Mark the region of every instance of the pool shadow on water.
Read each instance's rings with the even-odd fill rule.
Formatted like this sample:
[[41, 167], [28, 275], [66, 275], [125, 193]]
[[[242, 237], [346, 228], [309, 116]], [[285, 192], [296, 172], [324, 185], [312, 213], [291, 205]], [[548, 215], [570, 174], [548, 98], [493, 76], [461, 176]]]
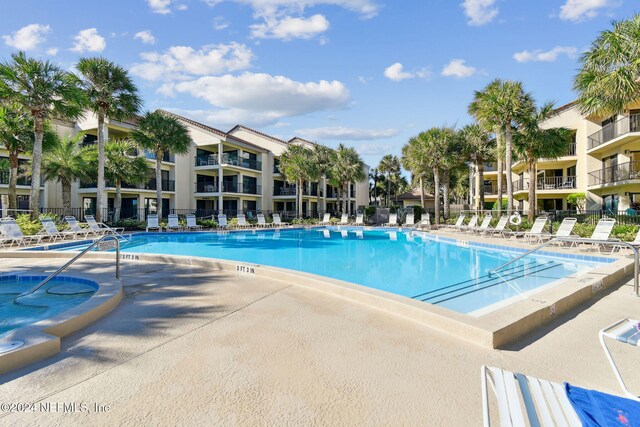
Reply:
[[[237, 308], [237, 302], [228, 296], [233, 294], [234, 284], [226, 284], [217, 291], [216, 284], [234, 277], [228, 273], [208, 270], [199, 267], [168, 265], [160, 263], [122, 264], [123, 299], [113, 311], [84, 328], [62, 339], [61, 352], [51, 357], [6, 374], [0, 375], [0, 384], [13, 380], [48, 367], [62, 361], [61, 370], [80, 362], [63, 363], [65, 359], [76, 358], [101, 365], [106, 369], [113, 365], [118, 364], [213, 321]], [[113, 269], [102, 261], [83, 261], [80, 269], [69, 268], [64, 274], [86, 273], [94, 269], [106, 270], [101, 277], [112, 279]], [[18, 267], [14, 271], [54, 271], [56, 266], [42, 268]], [[217, 304], [218, 298], [226, 294], [229, 305]]]

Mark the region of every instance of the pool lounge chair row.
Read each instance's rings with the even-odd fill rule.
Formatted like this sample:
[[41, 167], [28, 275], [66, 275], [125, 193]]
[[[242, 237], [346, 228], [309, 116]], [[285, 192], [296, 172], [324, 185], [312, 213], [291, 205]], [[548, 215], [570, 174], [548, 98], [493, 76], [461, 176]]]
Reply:
[[[252, 224], [248, 222], [244, 214], [237, 214], [237, 228], [246, 228], [255, 227], [259, 228], [276, 227], [284, 227], [289, 225], [282, 222], [279, 214], [275, 213], [272, 215], [273, 223], [267, 223], [264, 214], [260, 213], [257, 216], [257, 224]], [[195, 215], [189, 213], [186, 217], [186, 226], [180, 225], [178, 214], [170, 214], [168, 217], [168, 222], [165, 228], [168, 231], [202, 231], [203, 227], [197, 223]], [[155, 214], [148, 214], [147, 221], [146, 231], [163, 231], [159, 223], [159, 217]], [[220, 214], [217, 218], [217, 227], [225, 229], [230, 227], [225, 214]]]

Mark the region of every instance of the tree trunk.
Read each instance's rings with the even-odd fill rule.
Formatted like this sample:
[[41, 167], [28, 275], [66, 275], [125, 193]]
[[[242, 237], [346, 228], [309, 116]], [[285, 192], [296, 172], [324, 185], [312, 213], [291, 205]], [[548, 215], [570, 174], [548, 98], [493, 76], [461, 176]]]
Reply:
[[69, 215], [71, 212], [71, 181], [67, 179], [61, 179], [62, 197], [64, 215]]
[[390, 175], [391, 177], [390, 171], [387, 176], [388, 185], [387, 198], [387, 207], [391, 206], [390, 205], [391, 195], [391, 184]]
[[121, 192], [122, 180], [120, 179], [116, 179], [115, 185], [116, 190], [114, 202], [114, 212], [113, 221], [116, 222], [120, 220], [121, 207], [122, 201], [122, 196]]
[[511, 215], [513, 208], [513, 191], [512, 168], [512, 132], [510, 124], [507, 124], [505, 130], [505, 158], [507, 189], [507, 214]]
[[425, 199], [423, 177], [421, 176], [419, 180], [420, 185], [420, 189], [421, 207], [424, 212], [426, 208], [425, 205]]
[[484, 184], [484, 165], [482, 161], [479, 161], [477, 165], [479, 180], [479, 210], [483, 210], [484, 208], [485, 193]]
[[104, 131], [106, 111], [105, 111], [104, 107], [100, 107], [99, 111], [97, 115], [98, 127], [97, 131], [98, 135], [98, 163], [96, 197], [96, 219], [98, 222], [103, 221], [104, 198], [105, 186], [105, 138]]
[[537, 208], [536, 193], [537, 181], [536, 170], [536, 166], [535, 159], [532, 154], [530, 154], [529, 161], [529, 196], [529, 208], [528, 219], [533, 222], [536, 208]]
[[155, 172], [156, 178], [156, 195], [157, 213], [159, 218], [163, 218], [162, 213], [162, 193], [161, 164], [164, 153], [162, 149], [156, 149], [156, 168]]
[[31, 211], [31, 219], [35, 220], [39, 217], [40, 194], [41, 165], [42, 161], [42, 145], [44, 129], [44, 122], [43, 118], [39, 116], [34, 116], [34, 144], [32, 154], [32, 179], [29, 204], [29, 207]]
[[300, 180], [299, 180], [297, 184], [296, 195], [296, 201], [297, 205], [298, 217], [300, 219], [302, 219], [302, 197], [304, 181]]
[[9, 164], [10, 168], [8, 193], [9, 199], [9, 209], [17, 209], [17, 181], [19, 170], [19, 161], [17, 152], [9, 152]]
[[450, 215], [450, 202], [449, 198], [450, 188], [450, 176], [447, 170], [443, 175], [443, 188], [444, 210], [444, 216], [445, 220], [449, 219]]
[[439, 170], [436, 166], [433, 170], [434, 176], [434, 193], [435, 223], [436, 225], [440, 224], [440, 198], [439, 196], [440, 180]]
[[503, 170], [501, 149], [502, 145], [501, 131], [499, 128], [496, 132], [496, 136], [497, 170], [497, 186], [498, 184], [497, 193], [498, 206], [497, 213], [499, 218], [502, 214], [502, 188]]

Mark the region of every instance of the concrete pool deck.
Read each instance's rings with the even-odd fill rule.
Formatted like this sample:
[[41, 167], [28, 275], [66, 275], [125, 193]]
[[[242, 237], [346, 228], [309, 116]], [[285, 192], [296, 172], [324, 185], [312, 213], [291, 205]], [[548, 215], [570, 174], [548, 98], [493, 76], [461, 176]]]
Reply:
[[[456, 339], [405, 319], [306, 288], [193, 266], [141, 262], [122, 266], [122, 282], [125, 295], [120, 305], [104, 318], [62, 340], [62, 351], [53, 357], [0, 377], [0, 403], [87, 404], [88, 412], [67, 413], [58, 406], [57, 412], [17, 413], [0, 412], [0, 423], [9, 425], [150, 424], [336, 425], [353, 424], [386, 425], [480, 425], [481, 419], [480, 365], [486, 364], [619, 394], [618, 386], [598, 343], [597, 330], [623, 317], [637, 317], [640, 312], [640, 298], [633, 297], [631, 284], [606, 291], [582, 306], [563, 315], [545, 327], [502, 350], [492, 350]], [[640, 376], [635, 368], [639, 350], [626, 346], [612, 348], [631, 387], [640, 388]], [[53, 271], [59, 263], [53, 259], [2, 259], [6, 270]], [[113, 263], [87, 259], [74, 265], [67, 273], [82, 272], [85, 277], [113, 275]]]

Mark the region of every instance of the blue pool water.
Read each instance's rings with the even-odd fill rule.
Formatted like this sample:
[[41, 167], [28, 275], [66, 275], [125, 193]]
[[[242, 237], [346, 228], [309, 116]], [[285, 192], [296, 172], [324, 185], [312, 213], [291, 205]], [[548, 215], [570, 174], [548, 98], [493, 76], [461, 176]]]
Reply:
[[30, 295], [15, 300], [17, 296], [31, 289], [47, 277], [43, 275], [26, 275], [6, 274], [0, 276], [0, 335], [10, 331], [54, 316], [82, 303], [91, 297], [99, 287], [95, 282], [79, 278], [64, 276], [59, 276], [53, 279], [42, 288]]
[[[521, 254], [515, 250], [481, 247], [471, 244], [467, 247], [457, 246], [454, 241], [437, 241], [432, 237], [422, 238], [399, 232], [395, 233], [385, 230], [361, 231], [357, 234], [352, 230], [345, 232], [316, 228], [278, 231], [234, 232], [225, 234], [209, 233], [152, 233], [131, 235], [129, 242], [122, 245], [122, 252], [129, 252], [194, 256], [232, 260], [297, 270], [338, 279], [431, 303], [464, 313], [470, 313], [540, 287], [577, 272], [585, 272], [610, 259], [591, 257], [527, 256], [508, 267], [497, 276], [487, 276], [490, 270]], [[63, 250], [79, 250], [78, 246]]]

